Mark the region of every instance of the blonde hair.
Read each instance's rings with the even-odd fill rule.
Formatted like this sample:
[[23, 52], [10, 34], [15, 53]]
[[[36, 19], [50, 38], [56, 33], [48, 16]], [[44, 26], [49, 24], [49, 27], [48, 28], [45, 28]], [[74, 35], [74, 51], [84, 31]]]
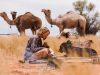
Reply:
[[42, 27], [44, 28], [40, 28], [37, 33], [38, 36], [42, 36], [44, 33], [49, 32], [50, 33], [49, 29], [46, 27]]

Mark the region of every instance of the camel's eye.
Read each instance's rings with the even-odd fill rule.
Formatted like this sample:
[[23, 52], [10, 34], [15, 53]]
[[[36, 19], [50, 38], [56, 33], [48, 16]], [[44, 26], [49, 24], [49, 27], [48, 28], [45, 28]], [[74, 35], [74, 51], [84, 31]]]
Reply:
[[49, 13], [52, 11], [48, 10]]
[[50, 10], [47, 11], [50, 12]]

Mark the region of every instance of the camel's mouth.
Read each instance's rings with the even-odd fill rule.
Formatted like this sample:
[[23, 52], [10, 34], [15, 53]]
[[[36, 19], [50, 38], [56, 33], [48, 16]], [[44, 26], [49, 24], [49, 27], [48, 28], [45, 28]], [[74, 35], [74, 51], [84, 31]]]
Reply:
[[1, 16], [5, 16], [7, 14], [5, 12], [1, 12], [0, 15]]

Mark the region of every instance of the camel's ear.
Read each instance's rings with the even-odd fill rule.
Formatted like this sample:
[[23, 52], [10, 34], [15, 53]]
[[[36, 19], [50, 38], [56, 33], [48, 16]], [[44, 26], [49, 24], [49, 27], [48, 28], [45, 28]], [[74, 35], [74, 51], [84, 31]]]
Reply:
[[16, 14], [18, 12], [14, 11], [11, 11], [11, 14]]

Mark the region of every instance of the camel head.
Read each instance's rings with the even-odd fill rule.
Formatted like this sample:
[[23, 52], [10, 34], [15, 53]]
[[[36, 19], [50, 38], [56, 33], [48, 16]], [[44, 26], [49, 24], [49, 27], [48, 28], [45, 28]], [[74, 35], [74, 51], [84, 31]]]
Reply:
[[1, 11], [0, 16], [3, 17], [7, 16], [6, 12], [2, 12]]
[[11, 23], [13, 23], [8, 17], [6, 12], [1, 12], [0, 15], [10, 26], [11, 29], [11, 25], [15, 25]]
[[13, 11], [11, 13], [13, 19], [15, 19], [17, 14], [17, 12]]
[[51, 10], [47, 9], [42, 9], [41, 13], [42, 12], [44, 12], [45, 16], [46, 16], [50, 17], [51, 15]]

